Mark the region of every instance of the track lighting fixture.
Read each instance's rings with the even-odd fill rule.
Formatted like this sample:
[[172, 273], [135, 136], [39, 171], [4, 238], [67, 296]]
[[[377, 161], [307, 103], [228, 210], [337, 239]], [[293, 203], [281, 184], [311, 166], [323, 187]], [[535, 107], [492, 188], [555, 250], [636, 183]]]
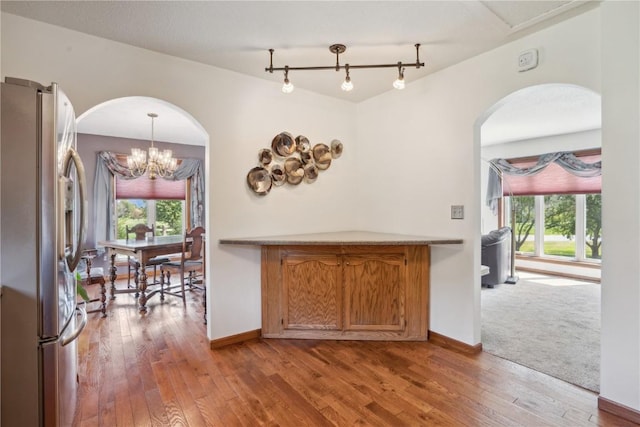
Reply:
[[285, 74], [284, 83], [282, 88], [282, 92], [287, 94], [292, 92], [294, 89], [294, 85], [290, 83], [288, 76], [288, 67], [285, 67]]
[[287, 65], [283, 67], [273, 67], [273, 57], [274, 49], [269, 49], [270, 57], [270, 63], [269, 67], [265, 68], [265, 72], [284, 71], [285, 75], [284, 84], [281, 90], [285, 93], [289, 93], [293, 91], [294, 87], [289, 80], [289, 70], [299, 71], [312, 70], [335, 70], [336, 72], [345, 69], [346, 71], [346, 76], [341, 86], [342, 90], [347, 91], [351, 91], [354, 87], [349, 74], [349, 69], [386, 68], [398, 68], [398, 77], [393, 83], [393, 87], [397, 89], [404, 89], [405, 85], [404, 76], [405, 67], [414, 67], [417, 69], [424, 66], [424, 62], [420, 62], [419, 55], [419, 50], [420, 44], [415, 44], [416, 52], [416, 61], [413, 63], [406, 63], [398, 62], [394, 64], [351, 65], [347, 64], [341, 66], [339, 60], [339, 55], [346, 51], [346, 46], [342, 44], [334, 44], [329, 47], [330, 52], [336, 55], [336, 64], [333, 66], [318, 66], [296, 67], [291, 67]]
[[353, 86], [354, 87], [349, 74], [349, 64], [346, 64], [345, 67], [346, 72], [346, 76], [344, 81], [341, 86], [342, 91], [349, 91], [353, 90]]
[[400, 65], [398, 65], [398, 70], [399, 74], [397, 79], [393, 82], [393, 87], [396, 89], [401, 90], [405, 88], [404, 75], [404, 69], [405, 68]]

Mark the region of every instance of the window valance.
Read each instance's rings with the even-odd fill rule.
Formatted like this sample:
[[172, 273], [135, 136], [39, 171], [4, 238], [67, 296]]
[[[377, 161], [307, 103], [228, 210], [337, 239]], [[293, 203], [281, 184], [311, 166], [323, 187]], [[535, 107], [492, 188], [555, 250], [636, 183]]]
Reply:
[[186, 200], [186, 182], [182, 180], [151, 179], [145, 174], [134, 180], [123, 179], [117, 176], [115, 180], [115, 196], [116, 200], [121, 199], [162, 200]]
[[[96, 242], [115, 238], [115, 219], [114, 176], [126, 180], [135, 180], [126, 167], [118, 162], [116, 154], [108, 151], [102, 151], [97, 154], [96, 171], [94, 183], [94, 223], [96, 227]], [[171, 178], [161, 178], [172, 180], [182, 180], [191, 179], [190, 207], [189, 207], [191, 227], [204, 226], [204, 162], [199, 159], [183, 159]]]
[[585, 194], [601, 192], [601, 157], [599, 150], [595, 152], [584, 152], [580, 153], [564, 152], [548, 153], [542, 155], [536, 159], [518, 159], [514, 160], [494, 159], [490, 161], [490, 166], [486, 202], [493, 212], [497, 213], [497, 201], [504, 195], [536, 195], [559, 194]]

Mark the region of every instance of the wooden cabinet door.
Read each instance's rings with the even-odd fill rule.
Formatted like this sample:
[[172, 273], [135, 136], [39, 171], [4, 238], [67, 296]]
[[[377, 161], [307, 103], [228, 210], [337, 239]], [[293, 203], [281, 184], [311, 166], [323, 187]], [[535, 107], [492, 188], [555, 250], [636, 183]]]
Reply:
[[365, 254], [361, 255], [345, 255], [344, 275], [345, 289], [345, 330], [366, 330], [401, 331], [405, 329], [406, 264], [404, 254]]
[[282, 323], [284, 329], [312, 329], [329, 330], [342, 329], [342, 268], [339, 256], [333, 255], [305, 254], [289, 254], [282, 257], [283, 288], [282, 303], [283, 316]]

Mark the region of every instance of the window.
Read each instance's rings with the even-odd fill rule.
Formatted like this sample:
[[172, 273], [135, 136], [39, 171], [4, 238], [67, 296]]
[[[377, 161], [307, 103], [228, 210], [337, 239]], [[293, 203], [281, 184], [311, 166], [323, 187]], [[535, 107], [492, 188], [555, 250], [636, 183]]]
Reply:
[[507, 220], [510, 224], [511, 203], [515, 208], [516, 221], [515, 230], [516, 249], [517, 253], [530, 255], [568, 258], [573, 260], [598, 262], [601, 257], [601, 245], [602, 241], [601, 226], [601, 194], [560, 195], [556, 194], [543, 196], [515, 196], [506, 198], [506, 206]]
[[117, 239], [125, 239], [126, 226], [131, 227], [139, 223], [144, 223], [148, 225], [154, 224], [156, 235], [181, 235], [184, 228], [184, 201], [176, 200], [170, 200], [116, 199], [117, 225]]
[[585, 227], [585, 255], [587, 259], [594, 260], [601, 260], [601, 254], [602, 233], [601, 226], [601, 194], [590, 194], [585, 197], [586, 212]]
[[548, 195], [544, 197], [544, 222], [543, 253], [546, 255], [576, 257], [576, 244], [575, 240], [576, 232], [576, 196], [572, 195]]
[[566, 258], [581, 261], [598, 261], [601, 256], [601, 175], [599, 174], [600, 150], [596, 149], [572, 153], [550, 153], [534, 157], [505, 160], [500, 158], [496, 162], [504, 172], [501, 193], [505, 197], [504, 210], [505, 224], [511, 224], [511, 213], [515, 213], [514, 235], [517, 253], [539, 256]]
[[182, 235], [187, 225], [185, 221], [186, 214], [185, 210], [186, 188], [185, 181], [172, 181], [159, 178], [151, 181], [146, 175], [136, 179], [128, 180], [116, 178], [115, 190], [117, 223], [117, 239], [125, 238], [126, 225], [130, 227], [139, 223], [144, 223], [148, 225], [154, 225], [156, 235]]

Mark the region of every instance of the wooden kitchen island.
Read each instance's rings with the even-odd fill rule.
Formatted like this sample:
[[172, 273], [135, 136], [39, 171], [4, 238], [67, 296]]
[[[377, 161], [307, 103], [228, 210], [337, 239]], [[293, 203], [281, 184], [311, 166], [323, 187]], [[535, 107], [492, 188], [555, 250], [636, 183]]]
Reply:
[[282, 338], [427, 341], [429, 314], [429, 266], [431, 245], [460, 244], [462, 239], [438, 238], [355, 231], [252, 238], [236, 238], [220, 239], [221, 244], [262, 246], [261, 278], [262, 294], [262, 336], [266, 338]]

